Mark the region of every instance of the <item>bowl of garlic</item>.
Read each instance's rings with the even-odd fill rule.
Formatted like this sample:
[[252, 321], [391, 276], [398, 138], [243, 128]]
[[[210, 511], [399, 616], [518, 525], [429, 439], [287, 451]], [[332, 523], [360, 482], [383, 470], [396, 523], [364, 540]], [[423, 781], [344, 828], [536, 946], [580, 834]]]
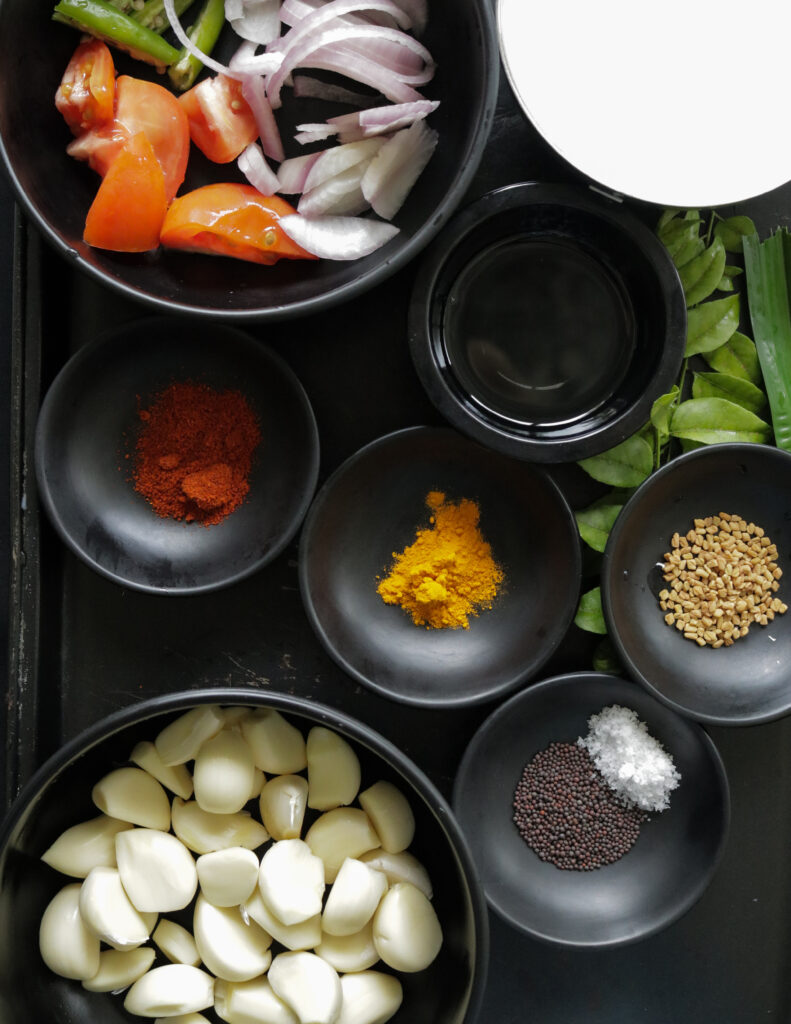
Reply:
[[164, 1021], [282, 1024], [460, 1024], [474, 1020], [483, 993], [489, 944], [485, 903], [465, 841], [445, 800], [416, 765], [381, 735], [337, 710], [283, 694], [224, 689], [192, 691], [149, 700], [111, 715], [63, 747], [37, 772], [15, 802], [0, 831], [0, 1020], [127, 1022], [135, 1016]]

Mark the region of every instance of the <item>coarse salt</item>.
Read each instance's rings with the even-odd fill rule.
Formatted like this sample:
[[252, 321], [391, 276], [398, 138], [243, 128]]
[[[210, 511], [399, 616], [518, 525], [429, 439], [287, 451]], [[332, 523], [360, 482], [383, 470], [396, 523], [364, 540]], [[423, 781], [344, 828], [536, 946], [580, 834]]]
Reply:
[[578, 745], [587, 749], [598, 770], [612, 789], [627, 802], [648, 811], [663, 811], [669, 806], [669, 795], [679, 784], [681, 777], [671, 757], [664, 749], [661, 743], [651, 736], [646, 725], [633, 710], [617, 705], [613, 705], [591, 716], [588, 722], [589, 730], [587, 735], [577, 740]]

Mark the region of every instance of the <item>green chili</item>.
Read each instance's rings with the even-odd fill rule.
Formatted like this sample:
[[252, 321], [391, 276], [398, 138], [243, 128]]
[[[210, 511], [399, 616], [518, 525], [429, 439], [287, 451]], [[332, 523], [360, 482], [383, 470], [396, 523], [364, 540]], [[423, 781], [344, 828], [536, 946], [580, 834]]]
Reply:
[[57, 20], [63, 20], [77, 28], [128, 52], [134, 57], [161, 68], [168, 66], [178, 59], [180, 53], [156, 33], [145, 27], [104, 0], [60, 0], [53, 12]]
[[[163, 0], [146, 0], [139, 9], [131, 13], [133, 20], [157, 33], [161, 33], [170, 28], [169, 20], [165, 11]], [[177, 16], [180, 17], [193, 4], [195, 0], [175, 0], [174, 5]]]
[[[200, 15], [189, 31], [189, 38], [203, 53], [210, 55], [218, 39], [225, 22], [224, 0], [206, 0]], [[169, 67], [168, 74], [174, 86], [181, 91], [185, 91], [191, 87], [203, 67], [202, 62], [187, 49], [183, 48], [177, 61]]]

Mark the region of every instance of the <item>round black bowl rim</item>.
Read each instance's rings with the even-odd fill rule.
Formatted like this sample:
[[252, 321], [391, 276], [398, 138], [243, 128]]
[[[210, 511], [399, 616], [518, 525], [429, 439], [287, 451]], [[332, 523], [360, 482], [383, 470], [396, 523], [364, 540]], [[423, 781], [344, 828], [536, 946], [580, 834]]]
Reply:
[[[650, 229], [629, 209], [605, 194], [579, 185], [526, 181], [494, 189], [457, 212], [422, 257], [409, 307], [409, 342], [412, 359], [419, 377], [433, 403], [454, 425], [483, 444], [514, 457], [550, 463], [580, 460], [602, 452], [631, 436], [645, 422], [654, 399], [669, 389], [676, 377], [686, 341], [686, 306], [678, 274], [663, 245]], [[504, 210], [538, 204], [554, 204], [583, 210], [610, 222], [633, 239], [645, 254], [666, 297], [669, 319], [668, 338], [676, 343], [664, 345], [649, 388], [630, 406], [604, 427], [579, 438], [540, 440], [517, 436], [493, 421], [486, 421], [459, 406], [458, 400], [438, 370], [432, 354], [433, 343], [425, 337], [425, 328], [437, 283], [453, 250], [483, 222]]]
[[[315, 491], [320, 465], [319, 434], [314, 412], [303, 385], [289, 365], [273, 350], [232, 325], [222, 325], [223, 338], [269, 361], [291, 382], [310, 426], [311, 442], [310, 479], [303, 498], [289, 530], [259, 558], [224, 579], [210, 583], [191, 586], [169, 587], [153, 586], [130, 579], [113, 571], [92, 558], [73, 538], [66, 529], [46, 479], [42, 439], [48, 429], [48, 422], [57, 387], [62, 388], [86, 360], [92, 359], [97, 351], [108, 345], [121, 343], [121, 337], [128, 334], [131, 327], [144, 332], [147, 324], [164, 320], [162, 316], [153, 316], [116, 326], [80, 348], [63, 366], [48, 389], [40, 408], [35, 432], [34, 461], [38, 492], [50, 519], [61, 539], [73, 553], [100, 575], [128, 589], [163, 596], [192, 596], [217, 591], [245, 579], [262, 568], [280, 554], [299, 530]], [[132, 344], [130, 336], [126, 344]]]
[[484, 60], [488, 69], [481, 104], [481, 115], [474, 127], [470, 145], [473, 156], [459, 170], [449, 189], [431, 216], [398, 252], [364, 274], [326, 294], [288, 304], [254, 310], [227, 310], [196, 306], [143, 293], [88, 262], [60, 236], [34, 204], [25, 191], [13, 168], [3, 140], [0, 135], [0, 163], [4, 168], [18, 200], [46, 239], [64, 258], [105, 286], [136, 302], [146, 304], [161, 313], [175, 313], [229, 322], [281, 320], [318, 313], [345, 302], [375, 286], [405, 265], [428, 244], [451, 215], [466, 192], [477, 169], [492, 125], [499, 90], [500, 58], [494, 11], [487, 0], [478, 3]]
[[[632, 944], [657, 934], [679, 919], [693, 907], [703, 895], [723, 858], [730, 828], [731, 816], [730, 785], [721, 754], [703, 725], [685, 716], [680, 716], [698, 734], [712, 761], [723, 797], [723, 823], [720, 840], [708, 871], [679, 906], [659, 919], [649, 928], [635, 935], [618, 940], [595, 943], [569, 942], [532, 929], [523, 922], [509, 915], [485, 893], [487, 904], [513, 927], [549, 945], [577, 949], [612, 949]], [[610, 674], [591, 671], [581, 671], [554, 676], [530, 685], [496, 708], [478, 728], [465, 751], [459, 766], [453, 788], [452, 803], [454, 809], [458, 806], [459, 782], [462, 769], [471, 758], [474, 749], [496, 721], [510, 714], [514, 705], [528, 698], [529, 694], [573, 682], [592, 679], [613, 681], [621, 685], [629, 685], [627, 680]]]
[[13, 831], [28, 806], [46, 787], [48, 783], [80, 755], [124, 728], [160, 714], [183, 711], [198, 704], [259, 704], [284, 712], [311, 716], [346, 734], [397, 768], [426, 801], [449, 838], [459, 858], [464, 875], [468, 882], [476, 933], [473, 979], [465, 1020], [474, 1023], [483, 1000], [489, 957], [489, 926], [486, 902], [467, 841], [448, 802], [421, 769], [396, 746], [375, 730], [341, 711], [318, 702], [275, 691], [261, 691], [240, 687], [187, 690], [150, 698], [112, 713], [68, 741], [38, 769], [20, 791], [0, 827], [0, 856], [6, 848]]
[[[302, 552], [312, 531], [313, 524], [337, 479], [345, 475], [359, 460], [380, 448], [408, 435], [428, 432], [438, 435], [453, 436], [466, 443], [477, 443], [449, 427], [415, 425], [383, 435], [360, 448], [341, 464], [325, 482], [316, 496], [305, 518], [300, 540], [300, 556], [298, 562], [299, 585], [304, 609], [313, 629], [327, 652], [347, 674], [378, 694], [403, 704], [426, 708], [449, 708], [470, 707], [489, 702], [508, 693], [525, 680], [524, 671], [502, 682], [496, 689], [484, 691], [470, 696], [407, 696], [397, 690], [379, 684], [353, 666], [330, 640], [322, 625], [310, 596], [307, 574], [307, 561]], [[532, 465], [532, 469], [542, 477], [548, 488], [556, 495], [575, 529], [574, 516], [559, 486], [540, 466]], [[543, 657], [531, 670], [531, 674], [539, 671], [560, 645], [566, 633], [559, 631]], [[577, 548], [577, 576], [581, 562], [581, 554]], [[569, 625], [574, 612], [572, 607], [569, 612]]]
[[672, 474], [677, 466], [708, 457], [706, 453], [729, 451], [748, 459], [759, 453], [762, 457], [779, 459], [782, 463], [791, 460], [791, 454], [772, 445], [743, 442], [726, 442], [697, 449], [679, 455], [649, 476], [625, 504], [612, 529], [603, 555], [601, 581], [602, 606], [610, 637], [630, 675], [658, 699], [681, 715], [709, 725], [732, 727], [766, 724], [784, 717], [791, 711], [791, 687], [787, 706], [764, 714], [724, 716], [698, 711], [693, 711], [662, 693], [639, 671], [622, 644], [613, 614], [609, 582], [612, 551], [626, 521], [630, 507], [643, 498], [644, 494], [655, 486], [654, 482]]

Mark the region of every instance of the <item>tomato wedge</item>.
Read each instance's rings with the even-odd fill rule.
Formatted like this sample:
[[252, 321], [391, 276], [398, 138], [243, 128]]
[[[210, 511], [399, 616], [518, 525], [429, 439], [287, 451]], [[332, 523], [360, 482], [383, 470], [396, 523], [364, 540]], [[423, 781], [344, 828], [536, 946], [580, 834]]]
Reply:
[[258, 129], [253, 112], [242, 94], [241, 82], [221, 75], [211, 78], [207, 78], [179, 97], [179, 101], [187, 115], [189, 123], [189, 134], [196, 146], [211, 160], [218, 163], [227, 163], [236, 159], [246, 147], [258, 137]]
[[161, 229], [167, 208], [167, 201], [163, 171], [152, 146], [143, 132], [132, 136], [111, 165], [88, 212], [83, 238], [89, 245], [118, 252], [143, 252], [157, 248]]
[[229, 256], [270, 266], [280, 258], [299, 259], [316, 259], [288, 237], [279, 225], [280, 217], [295, 212], [289, 203], [277, 196], [265, 197], [249, 184], [219, 183], [204, 186], [175, 199], [169, 208], [161, 232], [161, 242], [164, 246], [183, 250]]
[[173, 198], [184, 179], [189, 153], [189, 130], [187, 117], [177, 98], [165, 88], [157, 84], [127, 76], [120, 76], [116, 83], [115, 115], [111, 123], [79, 136], [66, 148], [69, 154], [77, 159], [86, 160], [93, 169], [103, 176], [133, 135], [143, 132], [150, 143], [162, 167], [168, 201]]
[[106, 44], [98, 39], [91, 39], [79, 45], [70, 59], [55, 96], [55, 105], [75, 135], [111, 120], [114, 114], [115, 70], [112, 56]]

